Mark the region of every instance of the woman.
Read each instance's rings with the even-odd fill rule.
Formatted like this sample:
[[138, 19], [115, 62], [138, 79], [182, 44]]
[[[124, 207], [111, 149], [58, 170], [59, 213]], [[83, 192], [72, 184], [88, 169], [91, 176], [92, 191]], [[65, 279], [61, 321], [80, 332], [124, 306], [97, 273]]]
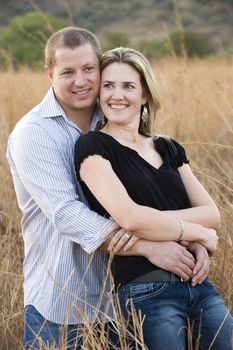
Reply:
[[[131, 240], [131, 236], [154, 241], [182, 240], [200, 242], [212, 253], [216, 248], [218, 239], [215, 231], [220, 225], [219, 212], [211, 198], [192, 173], [183, 147], [175, 141], [162, 137], [153, 137], [154, 118], [159, 106], [157, 91], [151, 67], [145, 57], [137, 51], [129, 48], [118, 48], [104, 53], [101, 66], [102, 76], [100, 100], [106, 123], [100, 132], [91, 132], [79, 138], [75, 150], [75, 161], [77, 176], [82, 183], [83, 189], [92, 209], [103, 215], [112, 217], [128, 234], [116, 234], [115, 244], [121, 246], [126, 238]], [[135, 256], [115, 256], [112, 263], [112, 271], [123, 311], [126, 318], [130, 317], [133, 308], [145, 315], [143, 330], [145, 342], [149, 349], [185, 349], [187, 345], [187, 327], [189, 323], [193, 330], [193, 346], [199, 337], [200, 349], [231, 349], [231, 336], [233, 320], [216, 290], [207, 278], [201, 285], [193, 286], [190, 281], [182, 281], [176, 275], [172, 280], [168, 280], [166, 271], [160, 269], [153, 265], [146, 258]]]

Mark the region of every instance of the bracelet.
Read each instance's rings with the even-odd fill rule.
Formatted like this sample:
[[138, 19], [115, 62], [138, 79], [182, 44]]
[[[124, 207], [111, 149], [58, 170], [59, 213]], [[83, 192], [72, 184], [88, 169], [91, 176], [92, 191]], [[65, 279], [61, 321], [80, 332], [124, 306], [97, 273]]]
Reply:
[[176, 240], [176, 241], [180, 241], [182, 239], [184, 232], [184, 223], [181, 219], [177, 218], [178, 221], [180, 225], [180, 232], [179, 236]]

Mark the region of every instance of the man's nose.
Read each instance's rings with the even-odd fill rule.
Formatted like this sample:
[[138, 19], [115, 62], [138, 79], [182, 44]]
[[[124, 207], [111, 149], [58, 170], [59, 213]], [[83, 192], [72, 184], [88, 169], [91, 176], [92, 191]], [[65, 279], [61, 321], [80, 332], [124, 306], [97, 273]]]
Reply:
[[86, 83], [86, 76], [84, 72], [78, 72], [77, 74], [76, 72], [75, 79], [75, 85], [78, 86], [84, 86]]

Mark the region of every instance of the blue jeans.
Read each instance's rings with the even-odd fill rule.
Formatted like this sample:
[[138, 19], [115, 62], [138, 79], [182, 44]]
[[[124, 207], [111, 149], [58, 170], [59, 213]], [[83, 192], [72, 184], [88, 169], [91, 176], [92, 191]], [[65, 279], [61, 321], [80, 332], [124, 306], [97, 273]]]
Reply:
[[[207, 278], [202, 284], [194, 287], [188, 282], [145, 283], [128, 283], [120, 288], [118, 292], [119, 301], [125, 318], [129, 323], [129, 333], [134, 333], [135, 326], [133, 326], [132, 314], [136, 311], [137, 315], [145, 316], [143, 323], [143, 335], [145, 343], [149, 350], [184, 350], [188, 349], [211, 350], [233, 350], [233, 319], [216, 289]], [[128, 346], [132, 349], [142, 349], [134, 343], [131, 336], [128, 341]]]
[[[83, 334], [84, 328], [82, 324], [76, 325], [63, 325], [57, 324], [47, 320], [37, 311], [35, 307], [31, 305], [27, 305], [24, 310], [24, 350], [44, 350], [48, 348], [54, 346], [59, 349], [81, 350], [83, 343]], [[111, 323], [107, 323], [105, 327], [105, 334], [108, 339], [108, 349], [115, 349], [114, 344], [118, 342], [118, 335], [115, 331], [115, 327]], [[98, 329], [98, 325], [95, 323], [95, 329]], [[113, 347], [109, 344], [111, 343]]]

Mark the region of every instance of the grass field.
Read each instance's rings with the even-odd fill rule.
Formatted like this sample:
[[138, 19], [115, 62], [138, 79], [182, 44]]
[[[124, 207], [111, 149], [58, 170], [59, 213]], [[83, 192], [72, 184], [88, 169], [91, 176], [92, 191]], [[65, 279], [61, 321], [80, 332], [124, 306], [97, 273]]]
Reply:
[[[214, 59], [198, 60], [184, 60], [168, 59], [154, 63], [155, 74], [158, 78], [162, 107], [158, 114], [156, 125], [156, 133], [167, 134], [181, 142], [185, 147], [193, 170], [215, 200], [221, 212], [222, 218], [222, 225], [219, 231], [220, 238], [219, 249], [211, 259], [211, 276], [229, 308], [233, 308], [233, 250], [232, 246], [233, 224], [233, 91], [233, 60]], [[39, 102], [49, 86], [46, 76], [43, 72], [33, 72], [27, 69], [23, 69], [17, 72], [11, 71], [1, 72], [0, 81], [0, 214], [0, 349], [7, 350], [13, 350], [22, 349], [22, 338], [23, 326], [22, 317], [23, 305], [22, 276], [23, 245], [20, 233], [20, 214], [18, 210], [9, 170], [5, 158], [6, 142], [9, 134], [17, 120], [32, 107]], [[95, 349], [99, 349], [96, 343]]]

